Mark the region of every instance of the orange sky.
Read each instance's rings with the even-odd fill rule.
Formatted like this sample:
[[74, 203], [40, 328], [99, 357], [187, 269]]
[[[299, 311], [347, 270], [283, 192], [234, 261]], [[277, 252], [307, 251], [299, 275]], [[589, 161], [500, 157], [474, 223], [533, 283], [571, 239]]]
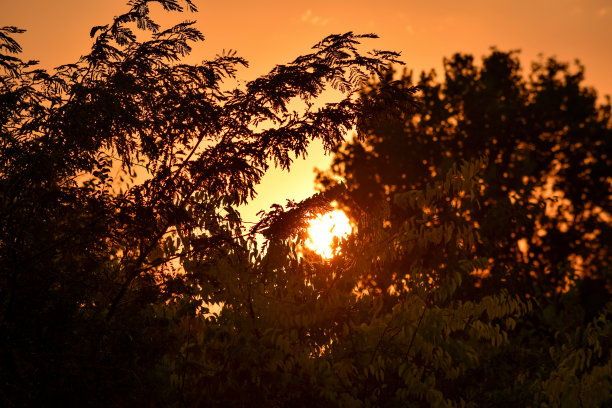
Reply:
[[[250, 68], [240, 71], [242, 79], [251, 79], [271, 69], [275, 64], [289, 62], [299, 55], [308, 52], [310, 47], [328, 34], [352, 31], [359, 33], [375, 32], [381, 39], [367, 41], [367, 47], [400, 51], [408, 68], [417, 71], [433, 68], [440, 72], [442, 58], [459, 51], [481, 57], [493, 46], [503, 50], [520, 49], [525, 66], [541, 53], [569, 62], [577, 58], [586, 66], [586, 84], [597, 88], [600, 94], [612, 94], [612, 0], [479, 0], [431, 0], [427, 1], [391, 0], [366, 1], [362, 0], [319, 0], [306, 2], [259, 0], [196, 1], [200, 10], [198, 14], [164, 17], [162, 21], [175, 22], [186, 19], [195, 19], [207, 40], [195, 47], [190, 63], [214, 56], [223, 49], [233, 49], [250, 62]], [[0, 26], [13, 25], [29, 30], [17, 38], [25, 50], [21, 58], [40, 60], [43, 67], [48, 68], [74, 61], [88, 50], [90, 42], [89, 31], [92, 26], [106, 24], [114, 16], [126, 10], [125, 0], [0, 0]], [[253, 221], [258, 210], [267, 208], [273, 203], [284, 203], [286, 198], [300, 200], [313, 193], [313, 167], [326, 168], [329, 162], [319, 146], [313, 146], [308, 159], [296, 161], [290, 173], [271, 170], [258, 189], [259, 197], [242, 212], [246, 220]]]

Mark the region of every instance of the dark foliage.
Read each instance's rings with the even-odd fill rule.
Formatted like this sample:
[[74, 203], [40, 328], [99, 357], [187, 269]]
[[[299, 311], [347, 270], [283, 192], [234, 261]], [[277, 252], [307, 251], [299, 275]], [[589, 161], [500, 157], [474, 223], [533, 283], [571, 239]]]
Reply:
[[[472, 56], [458, 54], [444, 61], [444, 79], [439, 83], [434, 72], [421, 74], [417, 84], [422, 91], [419, 110], [389, 109], [367, 121], [365, 141], [355, 140], [335, 150], [331, 174], [343, 177], [350, 190], [347, 211], [369, 211], [382, 198], [391, 204], [388, 228], [395, 228], [407, 214], [391, 200], [395, 194], [423, 187], [433, 177], [444, 174], [457, 161], [486, 157], [488, 162], [481, 176], [483, 185], [477, 205], [470, 208], [470, 218], [478, 228], [477, 253], [490, 261], [487, 270], [491, 277], [478, 282], [492, 292], [503, 285], [516, 293], [543, 294], [551, 295], [568, 287], [576, 277], [575, 272], [601, 280], [601, 285], [612, 285], [610, 249], [612, 227], [611, 214], [612, 123], [609, 103], [598, 105], [595, 91], [582, 85], [583, 66], [572, 67], [552, 59], [535, 63], [527, 74], [523, 73], [516, 53], [493, 50], [477, 67]], [[392, 73], [386, 80], [364, 89], [363, 99], [374, 105], [386, 102], [377, 95], [379, 88], [388, 86]], [[413, 87], [412, 75], [404, 73], [401, 80], [404, 87]], [[436, 217], [449, 217], [454, 210], [451, 202]], [[324, 173], [319, 179], [324, 188], [331, 183]]]
[[[130, 0], [130, 9], [108, 24], [92, 28], [92, 51], [76, 62], [48, 72], [14, 55], [21, 50], [13, 35], [23, 32], [11, 26], [0, 29], [0, 129], [0, 384], [0, 404], [6, 406], [93, 405], [148, 405], [150, 400], [166, 406], [170, 377], [159, 363], [182, 339], [168, 329], [169, 319], [160, 307], [173, 305], [174, 319], [194, 314], [199, 307], [196, 300], [178, 300], [199, 284], [195, 276], [177, 273], [180, 258], [206, 261], [234, 246], [242, 232], [234, 205], [247, 202], [270, 163], [287, 170], [295, 156], [305, 155], [309, 141], [320, 138], [328, 149], [338, 143], [364, 108], [353, 95], [363, 81], [396, 61], [397, 53], [376, 51], [364, 56], [358, 50], [359, 41], [376, 36], [347, 34], [330, 36], [314, 46], [313, 51], [237, 89], [225, 84], [246, 61], [230, 52], [194, 66], [180, 61], [203, 36], [189, 20], [164, 30], [149, 17], [149, 4], [158, 2], [167, 11], [196, 10], [192, 1], [159, 0]], [[346, 95], [342, 100], [314, 109], [313, 102], [330, 85]], [[298, 99], [306, 103], [304, 111], [291, 111], [289, 103]]]
[[[377, 91], [394, 81], [391, 71], [383, 83], [373, 83], [363, 90], [362, 98], [374, 107], [379, 102], [387, 107], [365, 121], [366, 140], [356, 139], [336, 148], [330, 171], [318, 173], [318, 182], [323, 191], [332, 188], [339, 175], [348, 187], [340, 202], [362, 230], [370, 230], [373, 222], [389, 236], [403, 233], [410, 218], [425, 231], [441, 232], [440, 240], [456, 243], [447, 247], [435, 245], [424, 248], [414, 245], [396, 253], [392, 261], [374, 269], [363, 286], [384, 297], [390, 288], [413, 290], [415, 265], [430, 273], [430, 280], [443, 287], [456, 270], [462, 270], [463, 281], [452, 298], [474, 301], [503, 290], [536, 301], [535, 311], [520, 319], [503, 348], [480, 354], [480, 364], [463, 383], [466, 391], [478, 381], [482, 387], [470, 398], [485, 406], [520, 406], [537, 402], [560, 406], [604, 406], [610, 395], [593, 403], [585, 388], [606, 384], [602, 377], [586, 377], [601, 371], [586, 369], [577, 353], [596, 365], [609, 365], [609, 353], [592, 354], [587, 337], [610, 324], [610, 306], [612, 287], [610, 236], [612, 230], [611, 179], [612, 124], [609, 97], [604, 105], [598, 105], [596, 92], [582, 85], [584, 67], [561, 63], [553, 59], [533, 64], [530, 72], [524, 76], [516, 53], [493, 50], [478, 67], [471, 56], [458, 54], [445, 61], [444, 81], [437, 82], [435, 72], [423, 73], [416, 84], [422, 91], [417, 111], [390, 107]], [[444, 186], [453, 185], [446, 172], [463, 159], [480, 168], [475, 195], [441, 194], [430, 181], [437, 178]], [[482, 261], [473, 271], [461, 268], [466, 251]], [[412, 75], [404, 72], [399, 87], [414, 87]], [[459, 237], [462, 231], [473, 229], [473, 237]], [[604, 335], [602, 347], [610, 348], [610, 342]], [[538, 381], [544, 378], [544, 398]], [[460, 385], [455, 382], [444, 386], [447, 390]], [[461, 174], [471, 165], [464, 163]], [[565, 382], [576, 375], [576, 382]], [[484, 163], [473, 162], [484, 157]]]
[[[536, 69], [535, 79], [526, 84], [519, 76], [514, 55], [495, 52], [480, 70], [466, 56], [451, 59], [446, 88], [425, 76], [420, 83], [425, 95], [415, 113], [415, 88], [407, 78], [393, 82], [387, 69], [399, 56], [391, 52], [360, 53], [360, 42], [375, 35], [333, 34], [314, 46], [313, 51], [251, 82], [235, 88], [237, 69], [247, 63], [231, 51], [195, 66], [181, 62], [203, 35], [188, 21], [164, 30], [149, 15], [149, 4], [160, 3], [166, 11], [196, 10], [190, 0], [132, 0], [127, 13], [91, 30], [92, 50], [78, 61], [48, 72], [18, 58], [17, 28], [0, 28], [0, 377], [0, 405], [9, 407], [70, 406], [282, 407], [465, 406], [604, 406], [612, 401], [611, 304], [599, 282], [609, 275], [606, 220], [609, 156], [592, 152], [609, 144], [609, 107], [594, 107], [595, 94], [580, 87], [581, 72], [574, 74], [552, 61]], [[302, 202], [272, 207], [251, 230], [245, 230], [236, 207], [249, 201], [269, 165], [288, 169], [295, 157], [306, 155], [309, 142], [319, 138], [328, 150], [335, 149], [354, 125], [365, 141], [336, 150], [335, 170], [348, 180]], [[340, 201], [354, 214], [359, 230], [341, 243], [337, 256], [325, 260], [300, 245], [307, 217], [329, 209], [331, 199]], [[578, 255], [593, 279], [579, 281], [565, 294], [555, 292], [573, 272], [558, 266], [559, 241], [568, 248], [563, 263]], [[557, 213], [542, 210], [547, 199], [534, 193], [548, 181], [570, 185]], [[343, 94], [336, 103], [321, 104], [316, 100], [329, 86]], [[522, 259], [515, 242], [527, 237], [531, 251]], [[477, 280], [475, 271], [491, 269], [492, 279]], [[256, 234], [266, 236], [265, 251], [258, 248]], [[565, 116], [548, 110], [561, 102]], [[357, 97], [368, 78], [374, 85]], [[582, 163], [578, 174], [565, 168]]]

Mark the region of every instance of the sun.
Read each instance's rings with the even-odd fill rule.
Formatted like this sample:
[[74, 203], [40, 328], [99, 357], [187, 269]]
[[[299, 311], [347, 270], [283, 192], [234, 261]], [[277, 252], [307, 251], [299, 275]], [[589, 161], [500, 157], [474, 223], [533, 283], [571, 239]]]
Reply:
[[336, 254], [332, 249], [332, 245], [334, 241], [334, 237], [343, 238], [349, 235], [352, 231], [348, 218], [345, 213], [339, 210], [320, 215], [311, 221], [308, 230], [308, 237], [304, 244], [310, 249], [325, 258], [329, 258]]

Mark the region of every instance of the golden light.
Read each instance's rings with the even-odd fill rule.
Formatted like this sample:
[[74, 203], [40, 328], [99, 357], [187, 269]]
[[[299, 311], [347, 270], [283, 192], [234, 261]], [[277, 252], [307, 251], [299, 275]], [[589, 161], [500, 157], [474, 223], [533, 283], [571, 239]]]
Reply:
[[311, 221], [308, 230], [308, 237], [304, 243], [307, 247], [325, 258], [329, 258], [336, 254], [333, 251], [332, 245], [336, 236], [339, 239], [344, 238], [349, 235], [352, 231], [348, 218], [341, 210], [336, 210], [320, 215]]

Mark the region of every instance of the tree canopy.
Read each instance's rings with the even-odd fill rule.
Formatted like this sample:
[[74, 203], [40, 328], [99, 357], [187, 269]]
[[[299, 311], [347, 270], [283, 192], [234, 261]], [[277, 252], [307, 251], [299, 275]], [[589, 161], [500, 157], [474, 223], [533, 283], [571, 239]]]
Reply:
[[[394, 195], [425, 186], [431, 178], [445, 173], [450, 166], [462, 160], [488, 159], [481, 175], [482, 189], [478, 198], [479, 205], [471, 210], [471, 218], [478, 226], [479, 239], [475, 244], [480, 255], [490, 260], [487, 270], [491, 277], [480, 283], [495, 288], [502, 284], [519, 293], [552, 293], [566, 287], [574, 278], [575, 272], [610, 283], [611, 186], [610, 181], [612, 131], [609, 99], [600, 106], [595, 90], [583, 86], [584, 68], [580, 65], [572, 66], [552, 58], [534, 63], [528, 73], [522, 71], [517, 52], [503, 52], [494, 49], [477, 65], [471, 55], [457, 54], [444, 61], [443, 81], [436, 81], [436, 72], [423, 73], [414, 84], [412, 73], [403, 72], [400, 80], [404, 87], [418, 86], [422, 90], [419, 109], [411, 111], [396, 109], [368, 120], [365, 140], [354, 140], [335, 149], [331, 173], [319, 175], [323, 188], [339, 175], [349, 187], [352, 206], [347, 204], [348, 211], [369, 211], [381, 198], [390, 203], [389, 228], [405, 217], [405, 213], [393, 200]], [[363, 98], [374, 103], [383, 103], [374, 91], [393, 80], [390, 72], [384, 82], [373, 84], [363, 91]]]
[[[92, 48], [83, 58], [49, 72], [19, 58], [18, 27], [0, 28], [0, 403], [4, 406], [348, 407], [403, 406], [604, 406], [612, 401], [611, 304], [605, 297], [587, 306], [584, 283], [556, 292], [576, 264], [558, 269], [556, 241], [543, 240], [542, 249], [518, 259], [517, 240], [551, 236], [565, 213], [573, 215], [563, 239], [592, 277], [607, 280], [609, 219], [604, 187], [609, 188], [609, 156], [588, 149], [609, 144], [609, 107], [595, 107], [595, 94], [579, 86], [581, 71], [572, 76], [561, 64], [537, 94], [526, 90], [513, 54], [493, 53], [485, 75], [465, 57], [455, 57], [448, 66], [462, 65], [451, 93], [460, 105], [452, 105], [431, 76], [424, 76], [418, 87], [405, 78], [394, 80], [388, 66], [400, 63], [398, 53], [383, 51], [362, 52], [361, 42], [376, 36], [348, 33], [328, 36], [305, 55], [241, 86], [237, 69], [248, 64], [232, 51], [195, 65], [182, 60], [203, 37], [190, 21], [164, 29], [152, 17], [148, 6], [157, 2], [167, 11], [197, 10], [192, 0], [131, 0], [127, 12], [91, 30]], [[336, 155], [333, 170], [347, 179], [344, 185], [325, 184], [325, 191], [304, 201], [273, 206], [251, 229], [245, 229], [236, 208], [254, 196], [257, 184], [271, 164], [287, 170], [315, 138]], [[317, 212], [328, 210], [335, 199], [354, 217], [357, 231], [340, 243], [337, 255], [325, 260], [300, 244], [306, 220]], [[551, 215], [541, 208], [547, 198], [534, 193], [548, 182], [574, 185]], [[537, 95], [581, 112], [567, 126]], [[477, 116], [480, 108], [506, 123], [496, 128], [506, 136], [497, 142]], [[519, 153], [505, 152], [499, 145], [513, 146], [516, 131], [534, 127], [547, 136], [528, 133]], [[317, 99], [328, 88], [340, 91], [339, 101], [322, 104]], [[534, 104], [541, 110], [516, 120], [514, 113]], [[532, 270], [539, 285], [537, 290], [524, 290]], [[359, 139], [342, 146], [345, 134], [355, 128]], [[588, 243], [592, 256], [576, 244], [579, 231]], [[540, 153], [531, 145], [542, 139], [550, 151]], [[493, 281], [474, 278], [480, 271], [490, 271]], [[577, 175], [564, 167], [577, 164], [586, 173]], [[566, 143], [564, 137], [576, 127], [578, 133]], [[537, 72], [553, 72], [551, 61]], [[474, 127], [481, 139], [468, 141]], [[264, 249], [257, 243], [257, 234], [265, 236]], [[550, 113], [550, 123], [539, 119]]]

